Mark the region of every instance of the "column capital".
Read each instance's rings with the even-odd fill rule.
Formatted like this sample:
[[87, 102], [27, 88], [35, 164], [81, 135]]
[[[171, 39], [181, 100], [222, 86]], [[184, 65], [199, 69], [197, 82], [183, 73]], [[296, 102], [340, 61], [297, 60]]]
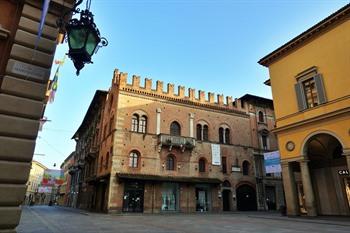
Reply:
[[190, 119], [194, 119], [194, 113], [189, 113], [189, 115]]
[[162, 112], [161, 108], [157, 108], [156, 111], [157, 113], [161, 113]]

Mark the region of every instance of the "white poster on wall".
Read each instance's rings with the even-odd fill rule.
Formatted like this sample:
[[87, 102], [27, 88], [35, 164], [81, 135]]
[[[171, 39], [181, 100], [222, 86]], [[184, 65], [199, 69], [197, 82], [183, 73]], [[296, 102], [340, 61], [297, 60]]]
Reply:
[[212, 154], [212, 165], [221, 165], [221, 160], [220, 145], [218, 144], [211, 144]]
[[264, 160], [266, 173], [277, 173], [281, 172], [280, 156], [279, 151], [274, 151], [272, 152], [264, 153]]

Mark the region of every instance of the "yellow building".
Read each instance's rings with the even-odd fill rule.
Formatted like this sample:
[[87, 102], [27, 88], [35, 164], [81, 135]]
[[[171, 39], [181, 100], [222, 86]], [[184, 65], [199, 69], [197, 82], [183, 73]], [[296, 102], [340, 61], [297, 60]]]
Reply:
[[350, 162], [350, 3], [263, 58], [258, 63], [269, 68], [270, 79], [264, 83], [271, 86], [272, 90], [276, 119], [276, 127], [274, 131], [277, 135], [280, 150], [287, 207], [287, 214], [292, 215], [306, 214], [310, 216], [323, 215], [350, 215], [350, 178], [349, 174]]
[[27, 183], [26, 200], [29, 205], [29, 200], [35, 200], [35, 196], [37, 192], [38, 194], [38, 189], [42, 181], [44, 173], [47, 168], [47, 167], [40, 163], [40, 162], [33, 160], [32, 163], [28, 181]]

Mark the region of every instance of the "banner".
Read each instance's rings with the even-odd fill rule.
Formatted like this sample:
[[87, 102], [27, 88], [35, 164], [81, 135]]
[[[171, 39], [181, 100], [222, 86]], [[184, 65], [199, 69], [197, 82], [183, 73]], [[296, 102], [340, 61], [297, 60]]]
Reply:
[[221, 160], [220, 145], [218, 144], [211, 144], [212, 154], [212, 165], [221, 165]]
[[52, 191], [52, 187], [48, 186], [41, 186], [39, 187], [38, 188], [38, 193], [51, 193]]
[[59, 185], [63, 184], [64, 180], [64, 175], [62, 170], [47, 169], [44, 173], [42, 182], [42, 186], [50, 186]]
[[272, 152], [264, 153], [264, 161], [266, 173], [277, 173], [281, 172], [280, 156], [279, 151], [274, 151]]

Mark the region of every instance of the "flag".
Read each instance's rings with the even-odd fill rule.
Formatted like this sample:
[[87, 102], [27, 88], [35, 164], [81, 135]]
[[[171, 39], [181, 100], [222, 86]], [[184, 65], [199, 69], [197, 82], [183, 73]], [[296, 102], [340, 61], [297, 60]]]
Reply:
[[56, 90], [57, 92], [58, 84], [58, 78], [60, 66], [58, 66], [53, 79], [50, 83], [49, 86], [49, 103], [51, 103], [54, 101]]
[[39, 25], [38, 29], [38, 33], [37, 38], [35, 44], [35, 49], [37, 48], [39, 40], [40, 40], [42, 33], [45, 21], [46, 15], [47, 15], [50, 2], [50, 0], [44, 0], [43, 5], [43, 7], [41, 16]]

